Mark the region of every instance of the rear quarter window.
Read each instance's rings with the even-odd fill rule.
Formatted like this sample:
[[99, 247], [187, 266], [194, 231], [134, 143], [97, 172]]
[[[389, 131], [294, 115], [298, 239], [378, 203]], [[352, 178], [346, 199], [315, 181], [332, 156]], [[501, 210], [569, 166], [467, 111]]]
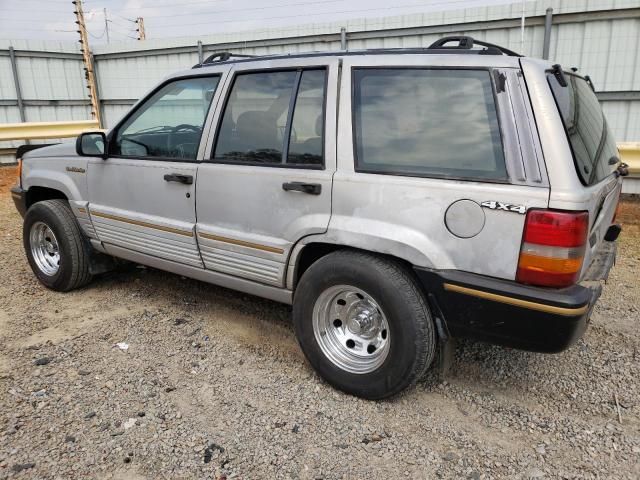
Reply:
[[360, 68], [353, 71], [354, 103], [354, 128], [357, 171], [416, 176], [476, 179], [507, 180], [507, 175], [490, 72], [486, 70], [390, 68]]
[[613, 173], [617, 167], [618, 159], [618, 152], [616, 144], [596, 96], [585, 79], [577, 75], [565, 72], [567, 87], [561, 86], [553, 74], [548, 74], [547, 78], [556, 102], [572, 152], [577, 174], [583, 184], [588, 185], [596, 184]]

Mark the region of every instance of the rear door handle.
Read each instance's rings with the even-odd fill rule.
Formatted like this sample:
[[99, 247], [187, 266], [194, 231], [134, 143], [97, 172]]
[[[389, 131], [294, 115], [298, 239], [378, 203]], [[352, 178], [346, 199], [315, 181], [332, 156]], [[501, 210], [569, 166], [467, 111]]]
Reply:
[[168, 174], [164, 175], [164, 180], [168, 182], [176, 182], [185, 184], [189, 185], [193, 184], [193, 176], [191, 175], [186, 175], [174, 173], [170, 174]]
[[283, 190], [288, 191], [295, 191], [315, 195], [320, 195], [322, 188], [321, 184], [298, 182], [286, 182], [282, 184]]

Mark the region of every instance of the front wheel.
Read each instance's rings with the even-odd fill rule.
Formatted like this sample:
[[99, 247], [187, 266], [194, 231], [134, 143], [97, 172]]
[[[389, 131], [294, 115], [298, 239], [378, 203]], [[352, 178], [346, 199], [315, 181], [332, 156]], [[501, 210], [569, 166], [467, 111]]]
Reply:
[[23, 239], [25, 251], [30, 265], [34, 273], [42, 284], [49, 288], [59, 291], [68, 291], [86, 284], [91, 280], [89, 265], [90, 258], [89, 247], [67, 202], [63, 200], [55, 199], [36, 203], [30, 207], [25, 216], [23, 227]]
[[434, 359], [436, 348], [436, 332], [424, 295], [408, 269], [397, 263], [369, 254], [344, 250], [327, 255], [311, 265], [301, 278], [294, 298], [293, 313], [295, 330], [302, 349], [311, 364], [323, 378], [335, 387], [348, 393], [368, 399], [380, 399], [394, 395], [411, 385], [422, 376]]

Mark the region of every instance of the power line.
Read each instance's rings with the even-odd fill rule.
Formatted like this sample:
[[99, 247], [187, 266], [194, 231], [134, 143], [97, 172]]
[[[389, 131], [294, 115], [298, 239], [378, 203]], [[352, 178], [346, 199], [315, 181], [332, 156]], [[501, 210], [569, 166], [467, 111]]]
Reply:
[[[262, 21], [267, 20], [273, 20], [293, 18], [309, 17], [332, 14], [330, 15], [349, 13], [369, 12], [395, 10], [412, 6], [419, 7], [419, 4], [414, 3], [387, 7], [379, 7], [367, 9], [358, 9], [338, 11], [310, 13], [267, 17], [262, 17], [258, 19], [246, 20], [219, 20], [204, 22], [199, 22], [178, 24], [172, 23], [173, 24], [162, 25], [162, 28], [172, 28], [184, 26], [210, 25], [224, 23], [241, 23], [258, 20]], [[467, 3], [467, 0], [450, 0], [450, 1], [431, 4], [428, 6], [434, 6]], [[205, 13], [203, 12], [196, 15], [199, 16], [222, 12], [215, 12]], [[148, 18], [160, 18], [160, 17], [149, 17]], [[171, 15], [174, 17], [179, 15]]]
[[[234, 9], [210, 11], [206, 11], [190, 13], [159, 15], [145, 15], [145, 18], [170, 18], [186, 16], [190, 16], [213, 15], [248, 11], [265, 10], [269, 10], [277, 8], [281, 8], [297, 6], [320, 4], [341, 3], [343, 0], [330, 0], [326, 1], [322, 0], [314, 0], [316, 1], [275, 5], [259, 7], [250, 7]], [[306, 16], [305, 14], [300, 16]]]
[[[263, 10], [277, 8], [282, 8], [296, 6], [300, 6], [318, 4], [324, 4], [341, 3], [345, 0], [311, 0], [313, 1], [308, 1], [292, 3], [288, 3], [273, 5], [268, 5], [260, 7], [247, 7], [235, 9], [217, 10], [210, 12], [213, 13], [235, 12], [254, 10]], [[119, 9], [119, 11], [137, 11], [145, 9], [149, 9], [158, 10], [158, 6], [163, 7], [154, 2], [153, 7], [144, 7], [146, 6]], [[193, 2], [180, 2], [180, 6], [191, 5], [206, 4], [210, 5], [213, 3], [209, 1], [197, 1]], [[145, 14], [145, 18], [150, 18], [153, 16]], [[177, 16], [191, 15], [189, 14], [177, 14]], [[166, 4], [163, 6], [173, 6], [173, 4]], [[192, 13], [198, 15], [200, 12]]]
[[114, 15], [124, 20], [134, 23], [136, 23], [136, 21], [137, 20], [125, 17], [124, 17], [116, 13], [112, 13], [112, 15]]
[[134, 25], [130, 26], [126, 26], [117, 22], [114, 21], [110, 19], [107, 21], [113, 26], [127, 30], [131, 30], [136, 28], [135, 27]]
[[[5, 17], [1, 20], [5, 20], [9, 23], [26, 23], [33, 24], [37, 22], [32, 18], [28, 19], [20, 18], [12, 19], [14, 18], [7, 18]], [[53, 20], [49, 18], [45, 19], [37, 20], [42, 22], [49, 21], [57, 21], [64, 22], [65, 20]], [[70, 21], [71, 21], [67, 15], [66, 20]], [[27, 13], [24, 14], [27, 15]]]

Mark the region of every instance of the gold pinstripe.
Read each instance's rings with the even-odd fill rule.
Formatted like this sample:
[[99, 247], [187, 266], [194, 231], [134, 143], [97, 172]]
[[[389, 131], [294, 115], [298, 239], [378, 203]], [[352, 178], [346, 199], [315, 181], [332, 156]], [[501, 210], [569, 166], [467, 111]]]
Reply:
[[91, 214], [92, 216], [104, 218], [122, 222], [154, 229], [167, 232], [174, 233], [180, 235], [186, 236], [193, 237], [193, 232], [159, 225], [126, 218], [114, 215], [98, 212], [92, 211]]
[[445, 290], [468, 295], [524, 308], [564, 316], [578, 316], [586, 313], [589, 308], [588, 304], [581, 307], [573, 308], [558, 307], [530, 301], [515, 298], [474, 289], [453, 284], [445, 283], [444, 288]]

